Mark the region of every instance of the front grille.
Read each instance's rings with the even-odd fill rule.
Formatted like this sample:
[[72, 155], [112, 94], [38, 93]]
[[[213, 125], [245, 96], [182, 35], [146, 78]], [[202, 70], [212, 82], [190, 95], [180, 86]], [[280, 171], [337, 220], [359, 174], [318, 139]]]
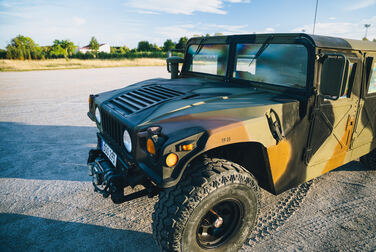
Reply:
[[108, 137], [109, 137], [119, 146], [121, 146], [122, 136], [123, 127], [115, 118], [110, 115], [105, 110], [101, 110], [101, 121], [103, 132]]
[[184, 93], [157, 85], [153, 86], [150, 86], [131, 91], [124, 94], [109, 101], [107, 105], [118, 112], [124, 116], [128, 116], [143, 109], [176, 97], [184, 95]]

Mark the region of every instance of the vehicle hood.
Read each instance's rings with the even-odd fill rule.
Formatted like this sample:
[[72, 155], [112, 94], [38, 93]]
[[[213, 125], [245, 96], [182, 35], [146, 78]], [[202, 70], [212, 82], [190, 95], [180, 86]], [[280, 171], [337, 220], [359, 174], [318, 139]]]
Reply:
[[[265, 118], [265, 114], [267, 110], [274, 107], [278, 111], [283, 104], [298, 104], [297, 100], [290, 97], [264, 90], [254, 88], [244, 85], [238, 85], [231, 83], [194, 78], [183, 78], [179, 79], [153, 79], [145, 81], [120, 89], [101, 94], [96, 98], [99, 102], [123, 115], [130, 124], [135, 127], [150, 125], [164, 124], [172, 121], [176, 122], [178, 121], [185, 122], [195, 120], [198, 124], [203, 120], [220, 120], [229, 123], [239, 121], [245, 121], [254, 118], [261, 117]], [[140, 98], [142, 90], [151, 90], [156, 87], [159, 93], [165, 89], [167, 93], [171, 93], [176, 92], [177, 95], [148, 106], [147, 107], [128, 114], [122, 113], [122, 109], [114, 102], [116, 99], [121, 102], [118, 97], [128, 98], [126, 97], [133, 94]]]

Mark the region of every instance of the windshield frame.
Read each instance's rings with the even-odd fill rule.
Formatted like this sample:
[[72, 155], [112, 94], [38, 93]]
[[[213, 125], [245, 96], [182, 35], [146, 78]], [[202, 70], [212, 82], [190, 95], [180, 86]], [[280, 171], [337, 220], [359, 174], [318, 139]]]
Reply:
[[[203, 38], [193, 38], [188, 41], [185, 54], [187, 57], [188, 47], [194, 44], [199, 45], [201, 40], [204, 45], [209, 44], [229, 44], [229, 50], [226, 74], [225, 76], [214, 75], [205, 73], [194, 72], [188, 71], [188, 63], [185, 61], [182, 68], [182, 77], [200, 77], [221, 80], [242, 85], [247, 85], [251, 87], [274, 90], [285, 92], [291, 92], [306, 96], [310, 95], [313, 89], [314, 70], [315, 60], [315, 45], [306, 35], [302, 34], [252, 34], [248, 35], [235, 35], [229, 36], [209, 37], [202, 41]], [[307, 60], [307, 66], [306, 83], [305, 88], [297, 88], [275, 84], [241, 79], [233, 77], [233, 71], [235, 66], [236, 48], [238, 44], [262, 44], [269, 39], [272, 35], [274, 37], [268, 41], [267, 44], [299, 44], [304, 46], [307, 50], [308, 55]]]

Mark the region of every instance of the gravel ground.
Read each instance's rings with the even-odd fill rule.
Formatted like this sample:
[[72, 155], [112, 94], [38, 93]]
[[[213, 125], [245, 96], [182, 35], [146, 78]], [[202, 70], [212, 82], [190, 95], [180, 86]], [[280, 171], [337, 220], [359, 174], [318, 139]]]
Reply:
[[[164, 67], [119, 68], [0, 73], [0, 251], [36, 251], [157, 251], [151, 232], [151, 215], [156, 197], [152, 199], [142, 198], [119, 205], [114, 205], [111, 200], [94, 193], [87, 173], [86, 162], [88, 150], [96, 145], [96, 129], [86, 115], [88, 95], [125, 86], [134, 82], [155, 77], [169, 77]], [[352, 162], [321, 177], [277, 196], [263, 192], [262, 208], [259, 224], [241, 250], [247, 251], [349, 251], [376, 251], [376, 171], [369, 171], [357, 162]]]

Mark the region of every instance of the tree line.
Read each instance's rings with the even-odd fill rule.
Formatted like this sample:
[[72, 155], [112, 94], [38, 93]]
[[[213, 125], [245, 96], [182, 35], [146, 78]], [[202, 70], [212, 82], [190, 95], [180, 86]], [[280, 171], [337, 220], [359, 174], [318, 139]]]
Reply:
[[9, 44], [7, 45], [5, 50], [0, 49], [0, 59], [7, 59], [30, 60], [37, 60], [63, 58], [94, 59], [94, 58], [103, 59], [139, 58], [142, 57], [163, 58], [167, 57], [167, 52], [174, 49], [184, 50], [188, 39], [187, 37], [180, 38], [178, 42], [175, 42], [170, 39], [167, 39], [162, 46], [145, 41], [139, 41], [137, 48], [130, 49], [126, 46], [110, 47], [110, 53], [103, 52], [99, 52], [99, 44], [96, 38], [92, 37], [88, 46], [90, 51], [83, 53], [77, 50], [79, 47], [69, 40], [54, 40], [52, 45], [48, 46], [40, 46], [34, 42], [31, 38], [19, 34], [17, 37], [13, 38]]

